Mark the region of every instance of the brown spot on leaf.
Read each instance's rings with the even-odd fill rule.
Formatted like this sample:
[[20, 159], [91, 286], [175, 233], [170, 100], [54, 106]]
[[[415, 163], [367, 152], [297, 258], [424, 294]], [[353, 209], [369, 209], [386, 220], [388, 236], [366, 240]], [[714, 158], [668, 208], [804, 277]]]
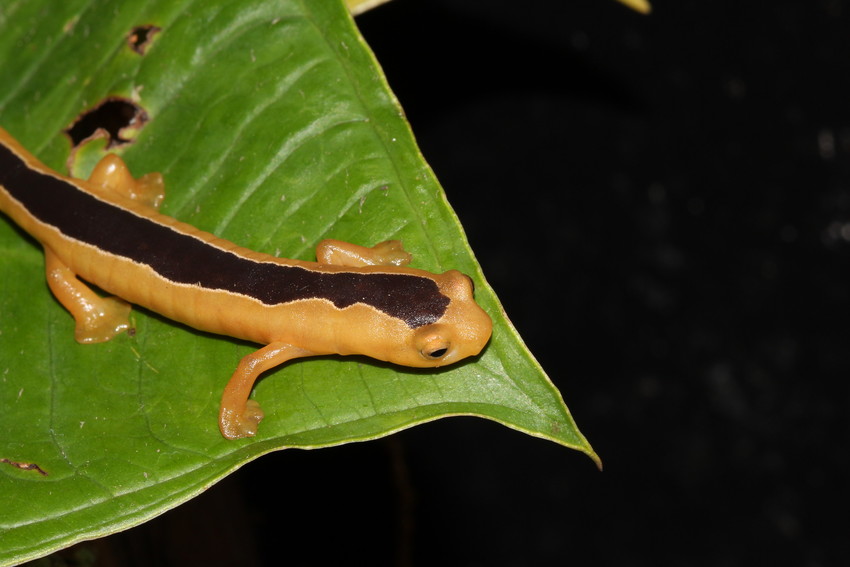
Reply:
[[45, 471], [38, 465], [34, 463], [27, 463], [15, 461], [5, 458], [0, 458], [0, 463], [7, 464], [22, 470], [29, 471], [34, 471], [38, 472], [41, 476], [48, 476], [48, 473]]

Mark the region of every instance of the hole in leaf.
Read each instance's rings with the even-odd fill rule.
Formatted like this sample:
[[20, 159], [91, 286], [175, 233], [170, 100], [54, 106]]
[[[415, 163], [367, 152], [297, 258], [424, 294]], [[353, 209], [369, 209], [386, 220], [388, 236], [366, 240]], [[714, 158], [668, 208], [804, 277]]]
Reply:
[[150, 45], [155, 35], [162, 30], [161, 28], [153, 25], [145, 25], [133, 28], [127, 38], [130, 48], [140, 55], [144, 55], [147, 49]]
[[111, 149], [128, 143], [131, 141], [123, 136], [124, 130], [128, 128], [139, 129], [148, 121], [148, 115], [140, 106], [126, 99], [111, 98], [81, 115], [65, 132], [70, 137], [73, 147], [77, 147], [83, 142], [99, 133], [105, 132], [109, 139], [106, 149]]

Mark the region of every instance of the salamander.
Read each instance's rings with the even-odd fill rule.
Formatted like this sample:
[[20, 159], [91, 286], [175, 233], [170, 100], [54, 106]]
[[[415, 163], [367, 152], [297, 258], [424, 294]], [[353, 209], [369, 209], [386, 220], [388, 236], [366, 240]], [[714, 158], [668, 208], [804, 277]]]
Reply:
[[[65, 176], [44, 165], [0, 127], [0, 210], [43, 246], [48, 288], [75, 319], [75, 338], [80, 344], [106, 342], [130, 328], [130, 304], [135, 304], [197, 329], [247, 340], [264, 346], [242, 358], [223, 391], [219, 413], [219, 429], [227, 440], [253, 436], [264, 415], [258, 403], [249, 397], [258, 375], [289, 360], [320, 355], [362, 355], [409, 367], [440, 367], [480, 353], [491, 337], [492, 320], [474, 300], [472, 279], [454, 269], [438, 274], [408, 267], [411, 257], [397, 240], [366, 247], [336, 240], [323, 240], [316, 246], [316, 262], [281, 258], [244, 248], [158, 212], [164, 197], [163, 175], [152, 172], [135, 179], [121, 158], [111, 153], [100, 159], [87, 181]], [[89, 288], [89, 284], [107, 293], [106, 297]]]

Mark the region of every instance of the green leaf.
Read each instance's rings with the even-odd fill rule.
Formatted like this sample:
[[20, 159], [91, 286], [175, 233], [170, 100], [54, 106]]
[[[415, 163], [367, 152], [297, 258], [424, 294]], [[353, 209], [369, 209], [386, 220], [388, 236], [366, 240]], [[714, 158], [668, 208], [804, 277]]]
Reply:
[[[474, 260], [456, 217], [417, 148], [400, 109], [343, 5], [325, 0], [162, 0], [156, 1], [20, 0], [0, 5], [0, 124], [51, 167], [64, 171], [70, 145], [62, 130], [107, 97], [121, 97], [139, 104], [150, 119], [121, 153], [135, 174], [161, 170], [167, 182], [164, 212], [235, 242], [264, 252], [311, 260], [313, 245], [326, 236], [367, 245], [398, 237], [414, 255], [414, 266], [434, 271], [461, 269], [476, 281], [476, 298], [495, 320], [493, 339], [479, 358], [445, 369], [423, 371], [392, 366], [357, 357], [329, 357], [291, 363], [266, 375], [254, 391], [267, 413], [256, 438], [226, 442], [217, 431], [217, 413], [221, 391], [240, 358], [257, 346], [191, 330], [138, 308], [133, 311], [136, 332], [103, 344], [82, 346], [73, 341], [73, 321], [46, 289], [41, 248], [3, 217], [0, 227], [0, 351], [0, 463], [0, 565], [13, 564], [80, 541], [131, 527], [186, 501], [247, 462], [267, 452], [291, 447], [316, 448], [380, 437], [414, 425], [450, 415], [477, 415], [578, 450], [598, 459], [574, 423], [559, 394], [517, 336]], [[140, 24], [160, 27], [142, 56], [131, 49], [126, 38]]]

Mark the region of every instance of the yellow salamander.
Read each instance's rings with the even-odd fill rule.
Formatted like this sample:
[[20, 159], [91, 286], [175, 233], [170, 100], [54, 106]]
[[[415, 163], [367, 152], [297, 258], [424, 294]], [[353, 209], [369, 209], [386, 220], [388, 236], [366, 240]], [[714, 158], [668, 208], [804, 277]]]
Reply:
[[[492, 324], [488, 315], [474, 302], [472, 280], [454, 269], [439, 275], [406, 267], [410, 257], [398, 241], [387, 241], [368, 248], [334, 240], [324, 240], [316, 247], [317, 262], [284, 259], [246, 249], [157, 212], [164, 196], [163, 176], [153, 172], [135, 180], [119, 156], [109, 154], [98, 163], [87, 181], [57, 174], [37, 160], [4, 130], [0, 129], [0, 210], [41, 243], [44, 249], [47, 281], [54, 296], [75, 317], [75, 339], [81, 343], [104, 342], [129, 328], [130, 302], [200, 330], [239, 338], [266, 345], [241, 360], [223, 392], [219, 416], [220, 431], [228, 440], [254, 435], [263, 413], [256, 401], [247, 399], [259, 374], [292, 359], [326, 354], [359, 354], [406, 366], [436, 368], [479, 353], [490, 339]], [[105, 298], [92, 291], [83, 280], [113, 295]]]

